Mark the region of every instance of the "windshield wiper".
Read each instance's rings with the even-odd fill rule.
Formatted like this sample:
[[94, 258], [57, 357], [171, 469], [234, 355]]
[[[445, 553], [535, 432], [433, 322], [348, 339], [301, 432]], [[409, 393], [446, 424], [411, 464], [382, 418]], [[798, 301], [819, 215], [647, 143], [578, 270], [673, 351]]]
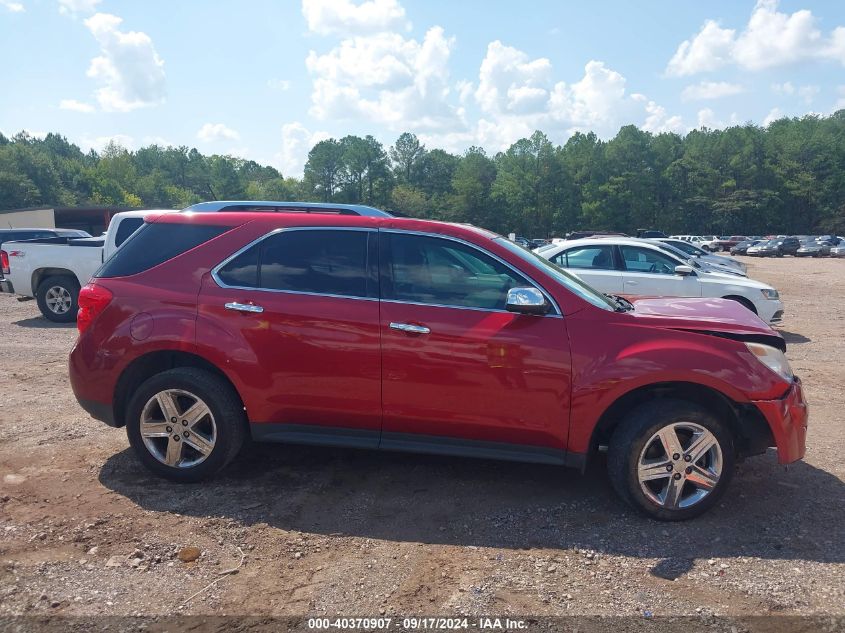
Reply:
[[624, 298], [620, 296], [611, 294], [603, 293], [617, 306], [614, 311], [621, 312], [625, 312], [634, 310], [634, 306], [631, 302]]

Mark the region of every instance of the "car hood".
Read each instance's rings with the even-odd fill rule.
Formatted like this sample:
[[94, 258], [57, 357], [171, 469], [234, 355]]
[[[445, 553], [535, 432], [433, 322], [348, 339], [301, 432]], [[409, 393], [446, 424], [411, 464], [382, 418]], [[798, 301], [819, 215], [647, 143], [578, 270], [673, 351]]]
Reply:
[[738, 276], [745, 277], [746, 275], [744, 271], [739, 268], [705, 261], [701, 263], [703, 271], [709, 273], [717, 273], [733, 277]]
[[634, 305], [635, 309], [626, 313], [644, 325], [719, 335], [746, 340], [760, 340], [760, 337], [773, 339], [767, 343], [785, 347], [782, 336], [755, 314], [736, 301], [718, 298], [629, 298]]

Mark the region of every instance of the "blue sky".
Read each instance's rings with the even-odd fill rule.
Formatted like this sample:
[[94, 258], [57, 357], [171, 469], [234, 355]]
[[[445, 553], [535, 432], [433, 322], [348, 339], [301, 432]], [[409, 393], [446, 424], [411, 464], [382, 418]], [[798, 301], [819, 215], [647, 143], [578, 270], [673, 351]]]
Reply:
[[299, 175], [310, 145], [324, 137], [371, 133], [388, 146], [404, 130], [415, 132], [429, 146], [460, 152], [474, 144], [495, 153], [537, 128], [561, 144], [574, 132], [592, 130], [609, 139], [621, 125], [634, 124], [649, 130], [685, 132], [703, 126], [715, 128], [749, 121], [763, 125], [781, 116], [831, 113], [845, 104], [845, 3], [802, 0], [721, 1], [670, 0], [566, 2], [561, 1], [379, 0], [120, 1], [116, 0], [0, 0], [0, 132], [61, 133], [85, 148], [99, 149], [112, 138], [132, 149], [152, 143], [195, 146], [204, 153], [234, 154], [279, 167], [285, 175]]

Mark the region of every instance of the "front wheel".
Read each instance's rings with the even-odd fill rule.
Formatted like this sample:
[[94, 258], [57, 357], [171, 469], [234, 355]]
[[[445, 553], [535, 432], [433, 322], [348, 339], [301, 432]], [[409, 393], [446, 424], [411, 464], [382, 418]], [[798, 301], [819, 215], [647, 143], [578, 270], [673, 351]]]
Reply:
[[612, 435], [608, 456], [608, 468], [611, 482], [619, 495], [631, 505], [654, 519], [669, 521], [684, 520], [699, 516], [715, 504], [724, 492], [732, 476], [735, 462], [733, 435], [727, 426], [708, 411], [693, 403], [680, 400], [666, 399], [646, 403], [636, 408], [622, 420]]
[[78, 310], [78, 297], [80, 289], [79, 284], [75, 278], [67, 275], [57, 275], [48, 277], [39, 283], [36, 292], [36, 298], [39, 309], [48, 320], [59, 323], [67, 323], [75, 321]]
[[131, 446], [142, 463], [154, 473], [178, 482], [195, 482], [211, 477], [224, 467], [236, 456], [245, 439], [247, 423], [243, 407], [236, 392], [226, 380], [210, 372], [195, 368], [182, 367], [169, 370], [151, 377], [138, 388], [130, 400], [126, 413], [127, 433]]

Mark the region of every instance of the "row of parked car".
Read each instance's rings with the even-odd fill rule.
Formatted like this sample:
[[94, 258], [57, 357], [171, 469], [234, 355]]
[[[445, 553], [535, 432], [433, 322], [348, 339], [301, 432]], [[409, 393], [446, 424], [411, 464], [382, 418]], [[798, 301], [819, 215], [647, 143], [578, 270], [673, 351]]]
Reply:
[[735, 301], [756, 314], [767, 323], [779, 323], [783, 320], [784, 307], [777, 290], [769, 285], [746, 277], [746, 266], [735, 259], [710, 253], [690, 242], [671, 238], [643, 239], [623, 237], [605, 236], [578, 240], [566, 240], [541, 247], [534, 252], [568, 270], [584, 281], [602, 292], [627, 296], [704, 297], [724, 298]]
[[177, 211], [118, 214], [100, 239], [3, 243], [3, 266], [15, 292], [62, 300], [52, 318], [76, 318], [79, 336], [69, 358], [70, 384], [80, 405], [95, 418], [126, 431], [137, 458], [154, 473], [179, 482], [204, 480], [227, 466], [246, 439], [470, 456], [585, 467], [597, 453], [606, 449], [608, 474], [617, 493], [634, 507], [659, 520], [689, 519], [717, 504], [732, 477], [736, 460], [777, 447], [780, 463], [794, 462], [804, 455], [807, 415], [802, 387], [785, 358], [785, 340], [764, 321], [776, 321], [781, 305], [775, 289], [747, 279], [741, 263], [689, 253], [672, 241], [623, 238], [568, 240], [535, 253], [495, 234], [471, 226], [395, 217], [371, 207], [219, 201]]
[[724, 236], [720, 237], [710, 236], [679, 235], [671, 237], [695, 244], [705, 250], [712, 252], [724, 251], [729, 252], [733, 255], [744, 255], [764, 257], [781, 257], [788, 255], [799, 257], [845, 257], [845, 238], [836, 235], [766, 236]]

